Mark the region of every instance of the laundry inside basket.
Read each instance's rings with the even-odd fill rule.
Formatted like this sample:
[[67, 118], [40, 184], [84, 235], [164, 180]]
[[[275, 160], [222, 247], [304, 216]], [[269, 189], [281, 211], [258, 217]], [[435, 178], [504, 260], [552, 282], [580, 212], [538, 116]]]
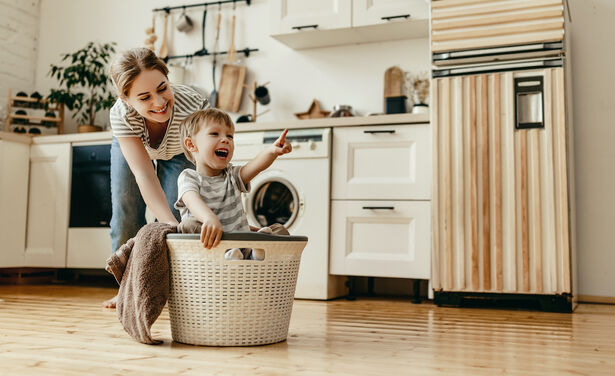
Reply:
[[227, 260], [244, 260], [263, 261], [265, 258], [265, 253], [264, 249], [256, 248], [230, 248], [225, 251], [224, 258]]

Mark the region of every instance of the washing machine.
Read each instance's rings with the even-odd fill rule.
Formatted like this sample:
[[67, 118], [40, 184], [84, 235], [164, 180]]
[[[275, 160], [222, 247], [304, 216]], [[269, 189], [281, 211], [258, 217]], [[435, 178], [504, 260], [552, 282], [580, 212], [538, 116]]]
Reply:
[[[308, 243], [302, 254], [296, 289], [295, 297], [303, 299], [329, 299], [346, 294], [342, 278], [329, 275], [330, 160], [330, 128], [312, 129], [288, 130], [287, 139], [294, 147], [291, 153], [278, 157], [270, 167], [258, 175], [250, 182], [251, 188], [250, 192], [243, 195], [243, 205], [250, 225], [260, 227], [278, 223], [283, 224], [292, 235], [303, 235], [308, 237]], [[241, 132], [235, 134], [235, 148], [233, 164], [242, 166], [271, 144], [280, 136], [282, 130], [275, 131]]]

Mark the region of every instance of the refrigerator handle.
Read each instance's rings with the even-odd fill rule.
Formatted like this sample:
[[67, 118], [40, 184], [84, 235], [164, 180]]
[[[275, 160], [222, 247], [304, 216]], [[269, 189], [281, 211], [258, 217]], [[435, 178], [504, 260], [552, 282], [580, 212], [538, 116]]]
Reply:
[[515, 103], [515, 125], [516, 129], [525, 129], [544, 128], [544, 80], [543, 76], [534, 76], [530, 77], [519, 77], [514, 79]]

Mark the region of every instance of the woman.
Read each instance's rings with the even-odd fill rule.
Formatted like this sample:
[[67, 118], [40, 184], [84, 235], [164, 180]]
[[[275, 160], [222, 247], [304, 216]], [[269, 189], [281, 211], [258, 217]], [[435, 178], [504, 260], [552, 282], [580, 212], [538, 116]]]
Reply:
[[[173, 206], [177, 198], [177, 177], [186, 168], [194, 168], [193, 164], [187, 160], [183, 153], [179, 128], [180, 122], [194, 111], [208, 107], [207, 100], [190, 87], [182, 85], [173, 85], [167, 80], [168, 68], [153, 52], [145, 48], [136, 48], [127, 51], [114, 59], [110, 67], [110, 73], [119, 97], [110, 111], [110, 119], [113, 136], [111, 151], [111, 196], [112, 202], [111, 235], [112, 251], [115, 252], [121, 245], [134, 236], [145, 223], [145, 207], [149, 208], [158, 221], [177, 225], [180, 218], [179, 213]], [[104, 302], [103, 306], [111, 308], [115, 307], [115, 298]]]

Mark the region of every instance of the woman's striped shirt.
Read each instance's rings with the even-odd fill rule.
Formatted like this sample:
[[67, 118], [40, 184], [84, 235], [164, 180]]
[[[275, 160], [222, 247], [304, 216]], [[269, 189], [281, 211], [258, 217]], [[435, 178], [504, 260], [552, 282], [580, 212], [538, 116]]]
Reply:
[[207, 108], [209, 105], [207, 99], [204, 99], [199, 93], [189, 86], [171, 84], [170, 87], [174, 94], [174, 105], [169, 123], [164, 137], [160, 143], [156, 148], [151, 147], [148, 133], [144, 119], [135, 109], [118, 99], [110, 111], [110, 120], [113, 136], [117, 138], [124, 137], [139, 137], [152, 160], [157, 159], [168, 160], [179, 154], [183, 153], [180, 129], [180, 123], [189, 115], [198, 110]]

